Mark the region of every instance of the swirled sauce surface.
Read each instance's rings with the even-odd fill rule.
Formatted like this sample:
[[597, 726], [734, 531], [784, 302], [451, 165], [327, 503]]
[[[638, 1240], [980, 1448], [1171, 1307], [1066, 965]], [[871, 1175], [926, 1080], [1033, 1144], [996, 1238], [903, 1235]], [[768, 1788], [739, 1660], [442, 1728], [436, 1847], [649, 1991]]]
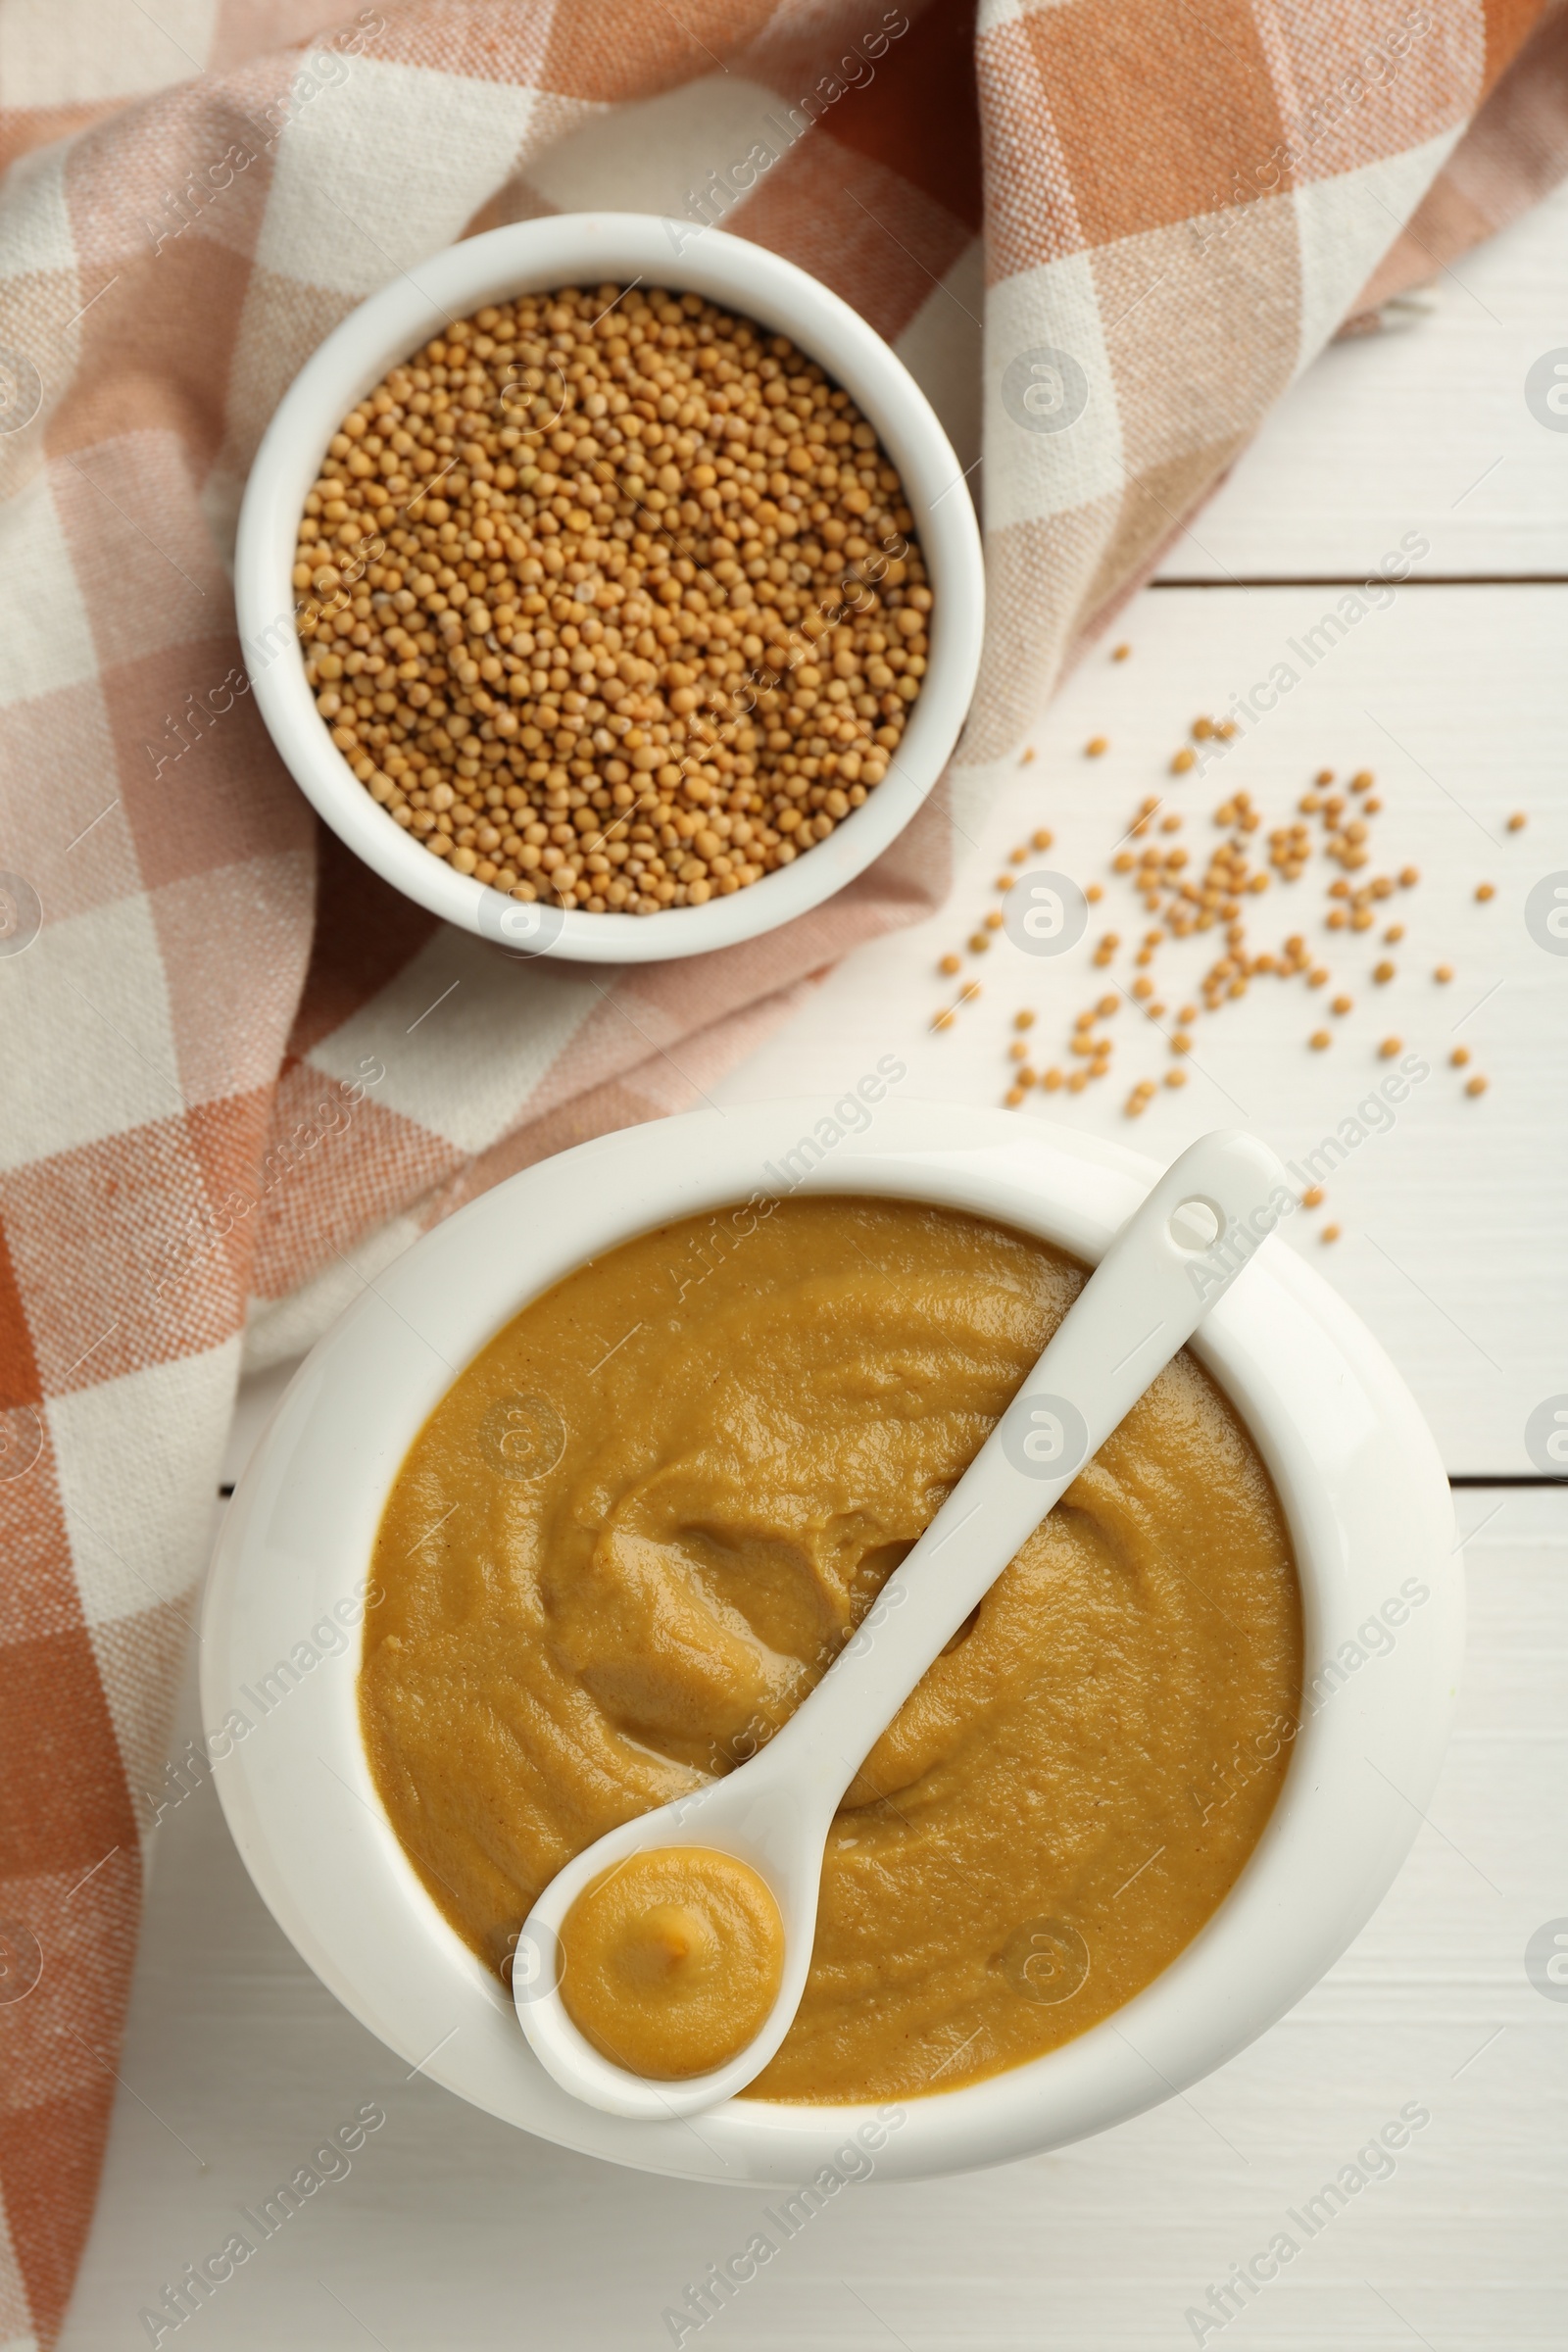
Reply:
[[[1081, 1266], [1037, 1240], [972, 1216], [897, 1200], [820, 1196], [760, 1204], [657, 1230], [580, 1268], [518, 1314], [461, 1375], [410, 1448], [379, 1527], [361, 1678], [363, 1733], [380, 1796], [430, 1895], [466, 1942], [504, 1976], [521, 1921], [560, 1867], [612, 1827], [743, 1763], [802, 1702], [972, 1458], [1085, 1279]], [[1282, 1784], [1301, 1687], [1300, 1594], [1283, 1515], [1261, 1460], [1224, 1395], [1184, 1350], [1080, 1474], [859, 1765], [829, 1836], [810, 1976], [797, 2021], [753, 2094], [791, 2101], [900, 2098], [956, 2086], [1041, 2055], [1115, 2010], [1168, 1965], [1209, 1918], [1250, 1857]], [[639, 1955], [622, 1937], [619, 1974], [660, 1985], [660, 1929]], [[704, 1939], [696, 1932], [662, 1978], [666, 1992]]]

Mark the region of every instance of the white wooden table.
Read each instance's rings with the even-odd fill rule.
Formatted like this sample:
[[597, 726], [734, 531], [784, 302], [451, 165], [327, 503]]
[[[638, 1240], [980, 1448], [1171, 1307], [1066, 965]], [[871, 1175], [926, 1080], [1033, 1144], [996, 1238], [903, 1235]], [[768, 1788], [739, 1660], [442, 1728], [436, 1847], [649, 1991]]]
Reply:
[[[718, 1092], [722, 1102], [839, 1088], [890, 1049], [910, 1063], [909, 1090], [985, 1103], [1001, 1095], [1010, 1013], [1030, 1004], [1042, 1037], [1086, 1000], [1083, 956], [1042, 965], [1001, 947], [974, 965], [986, 992], [946, 1036], [931, 1035], [937, 955], [962, 941], [1009, 846], [1042, 821], [1056, 832], [1052, 863], [1095, 875], [1196, 712], [1222, 709], [1410, 529], [1431, 541], [1414, 584], [1352, 630], [1225, 765], [1274, 820], [1316, 765], [1375, 767], [1386, 789], [1379, 837], [1422, 866], [1395, 983], [1358, 1001], [1330, 1053], [1305, 1052], [1305, 999], [1260, 985], [1196, 1040], [1203, 1070], [1130, 1129], [1119, 1112], [1130, 1077], [1164, 1065], [1152, 1037], [1105, 1085], [1049, 1107], [1167, 1155], [1204, 1126], [1243, 1116], [1294, 1154], [1336, 1125], [1379, 1071], [1373, 1041], [1393, 1029], [1435, 1063], [1433, 1076], [1332, 1181], [1341, 1243], [1298, 1235], [1390, 1347], [1440, 1434], [1469, 1548], [1475, 1630], [1461, 1723], [1430, 1819], [1394, 1892], [1347, 1958], [1281, 2026], [1191, 2094], [1089, 2144], [979, 2178], [844, 2194], [703, 2335], [737, 2352], [1064, 2346], [1142, 2352], [1196, 2340], [1185, 2315], [1410, 2100], [1432, 2116], [1405, 2153], [1222, 2332], [1227, 2345], [1529, 2352], [1564, 2341], [1567, 2008], [1531, 1985], [1522, 1955], [1533, 1933], [1568, 1911], [1563, 1760], [1568, 1722], [1568, 1489], [1489, 1483], [1535, 1476], [1522, 1434], [1532, 1407], [1568, 1385], [1568, 1251], [1562, 1240], [1568, 966], [1531, 941], [1521, 909], [1537, 877], [1567, 866], [1568, 440], [1528, 414], [1521, 389], [1529, 363], [1563, 341], [1564, 195], [1443, 280], [1434, 313], [1407, 334], [1332, 351], [1302, 382], [1116, 633], [1136, 649], [1123, 666], [1094, 657], [1040, 726], [1036, 761], [993, 778], [990, 808], [962, 812], [976, 845], [955, 906], [931, 925], [859, 955]], [[759, 2196], [642, 2179], [532, 2142], [414, 2080], [306, 1972], [252, 1893], [208, 1787], [171, 1816], [158, 1852], [102, 2202], [65, 2344], [76, 2352], [146, 2343], [138, 2313], [365, 2100], [382, 2103], [386, 2127], [179, 2334], [216, 2352], [381, 2346], [390, 2352], [565, 2344], [601, 2352], [670, 2343], [662, 2309], [748, 2236]], [[1444, 1066], [1457, 1023], [1493, 1086], [1470, 1102]], [[1113, 748], [1092, 764], [1078, 747], [1102, 731]], [[234, 1441], [242, 1456], [260, 1404], [253, 1396]], [[1444, 957], [1457, 973], [1443, 991], [1425, 976]], [[1185, 790], [1207, 811], [1214, 778]]]

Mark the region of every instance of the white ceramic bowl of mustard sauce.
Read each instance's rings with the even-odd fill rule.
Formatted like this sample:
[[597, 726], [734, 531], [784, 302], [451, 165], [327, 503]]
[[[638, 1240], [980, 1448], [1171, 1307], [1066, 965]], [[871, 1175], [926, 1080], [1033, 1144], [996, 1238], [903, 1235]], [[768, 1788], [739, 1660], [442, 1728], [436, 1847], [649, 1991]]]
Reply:
[[[979, 665], [984, 610], [984, 574], [978, 526], [960, 465], [925, 395], [886, 341], [840, 297], [785, 258], [730, 234], [638, 214], [576, 214], [511, 224], [458, 243], [402, 271], [338, 324], [300, 370], [267, 428], [251, 469], [239, 518], [234, 585], [242, 649], [260, 712], [281, 758], [325, 823], [385, 880], [431, 913], [492, 939], [565, 959], [623, 963], [662, 960], [738, 945], [814, 908], [861, 874], [909, 822], [943, 772], [967, 711]], [[631, 280], [703, 295], [790, 336], [860, 407], [901, 476], [934, 595], [928, 667], [889, 772], [823, 843], [755, 884], [697, 906], [643, 916], [542, 908], [543, 927], [517, 933], [517, 902], [452, 868], [400, 828], [358, 780], [316, 708], [294, 624], [293, 568], [302, 505], [342, 417], [395, 366], [455, 318], [523, 291]]]
[[[1095, 1262], [1153, 1179], [1155, 1164], [1118, 1146], [1014, 1115], [901, 1101], [885, 1070], [838, 1104], [794, 1102], [672, 1118], [591, 1142], [518, 1175], [471, 1203], [410, 1249], [318, 1344], [287, 1391], [229, 1505], [204, 1605], [202, 1701], [209, 1733], [230, 1724], [214, 1776], [236, 1842], [263, 1896], [303, 1956], [359, 2020], [405, 2058], [478, 2107], [556, 2143], [654, 2172], [733, 2183], [806, 2181], [850, 2144], [873, 2148], [878, 2178], [915, 2180], [1004, 2162], [1091, 2135], [1181, 2091], [1242, 2049], [1303, 1995], [1355, 1936], [1393, 1881], [1433, 1791], [1455, 1698], [1463, 1630], [1462, 1578], [1448, 1489], [1432, 1438], [1400, 1378], [1357, 1317], [1281, 1240], [1271, 1240], [1208, 1317], [1194, 1349], [1241, 1413], [1276, 1485], [1301, 1575], [1307, 1690], [1279, 1802], [1237, 1884], [1197, 1937], [1158, 1978], [1111, 2017], [1050, 2054], [981, 2082], [882, 2107], [778, 2105], [741, 2097], [688, 2122], [634, 2122], [584, 2107], [548, 2078], [523, 2041], [511, 1998], [431, 1905], [383, 1813], [359, 1737], [356, 1643], [312, 1642], [313, 1626], [354, 1619], [383, 1504], [411, 1442], [455, 1376], [520, 1307], [585, 1260], [657, 1224], [782, 1190], [913, 1198], [1000, 1219]], [[1348, 1643], [1364, 1663], [1351, 1672], [1337, 1661]]]

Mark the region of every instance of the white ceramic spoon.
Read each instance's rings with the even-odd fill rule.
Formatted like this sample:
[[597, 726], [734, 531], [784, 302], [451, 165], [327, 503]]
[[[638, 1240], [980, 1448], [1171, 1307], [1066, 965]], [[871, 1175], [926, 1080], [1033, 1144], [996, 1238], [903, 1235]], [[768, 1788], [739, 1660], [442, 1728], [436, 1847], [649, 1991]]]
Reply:
[[[1237, 1130], [1204, 1136], [1171, 1165], [1117, 1236], [985, 1445], [821, 1681], [758, 1756], [700, 1790], [617, 1827], [573, 1859], [545, 1889], [524, 1924], [513, 1961], [513, 1989], [525, 2037], [555, 2080], [590, 2105], [620, 2116], [661, 2120], [692, 2114], [742, 2091], [777, 2051], [801, 2001], [812, 1949], [823, 1846], [837, 1806], [867, 1752], [936, 1657], [1067, 1487], [1194, 1331], [1277, 1220], [1282, 1197], [1295, 1202], [1279, 1161], [1261, 1142]], [[781, 1988], [761, 2033], [726, 2065], [699, 2077], [658, 2082], [629, 2073], [602, 2056], [575, 2028], [560, 1998], [559, 1928], [583, 1888], [636, 1852], [663, 1846], [713, 1848], [749, 1864], [772, 1889], [786, 1932]]]

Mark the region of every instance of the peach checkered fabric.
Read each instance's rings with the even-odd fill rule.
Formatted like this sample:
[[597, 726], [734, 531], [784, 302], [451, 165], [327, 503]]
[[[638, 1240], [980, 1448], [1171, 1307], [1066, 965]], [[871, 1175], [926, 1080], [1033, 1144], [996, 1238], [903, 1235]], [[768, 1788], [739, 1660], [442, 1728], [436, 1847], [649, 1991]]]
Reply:
[[[133, 1948], [143, 1851], [240, 1362], [293, 1352], [410, 1238], [479, 1189], [569, 1142], [687, 1104], [849, 947], [931, 908], [949, 875], [941, 804], [833, 905], [752, 947], [650, 972], [518, 965], [404, 905], [319, 834], [242, 694], [216, 719], [213, 693], [239, 662], [224, 559], [245, 469], [275, 400], [319, 338], [367, 292], [452, 239], [502, 220], [597, 204], [680, 214], [706, 185], [730, 229], [789, 254], [848, 297], [907, 357], [970, 458], [983, 442], [994, 629], [965, 755], [971, 765], [1009, 749], [1080, 640], [1104, 622], [1296, 372], [1342, 323], [1486, 233], [1564, 168], [1564, 19], [1530, 0], [1390, 0], [1386, 15], [1328, 0], [1212, 0], [1152, 16], [1142, 0], [986, 0], [979, 25], [956, 0], [381, 0], [345, 24], [317, 0], [2, 0], [0, 49], [0, 2346], [52, 2340], [92, 2213]], [[777, 158], [733, 203], [723, 174], [759, 140]]]

